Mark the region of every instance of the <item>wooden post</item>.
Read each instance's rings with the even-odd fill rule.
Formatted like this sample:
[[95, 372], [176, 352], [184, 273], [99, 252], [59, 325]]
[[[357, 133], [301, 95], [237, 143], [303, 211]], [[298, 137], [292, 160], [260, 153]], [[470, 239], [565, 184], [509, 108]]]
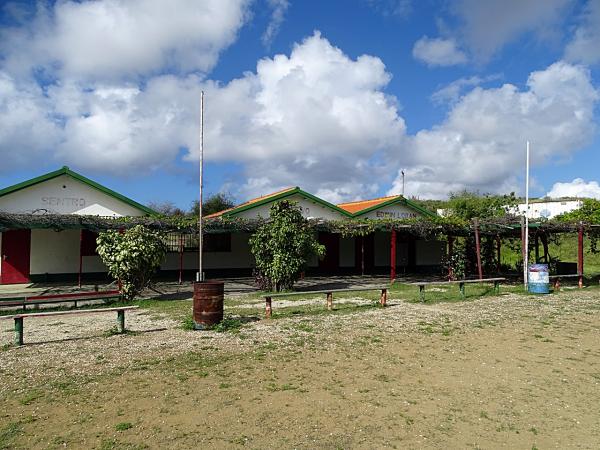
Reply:
[[[448, 248], [448, 252], [447, 257], [448, 261], [450, 261], [452, 257], [454, 252], [453, 247], [454, 241], [454, 237], [450, 235], [447, 236]], [[449, 264], [448, 271], [448, 277], [449, 281], [453, 281], [454, 277], [453, 269], [451, 264]]]
[[419, 297], [421, 302], [425, 302], [425, 286], [423, 285], [419, 285]]
[[581, 222], [579, 227], [578, 242], [578, 266], [579, 284], [579, 288], [583, 288], [583, 282], [584, 264], [583, 239], [584, 239], [583, 235], [584, 231], [583, 225]]
[[327, 295], [327, 308], [328, 310], [332, 310], [333, 304], [333, 294], [330, 292], [328, 292]]
[[182, 284], [183, 266], [183, 234], [180, 234], [179, 239], [179, 282], [180, 286]]
[[390, 279], [392, 283], [395, 281], [396, 275], [396, 230], [392, 228], [391, 232], [390, 251]]
[[23, 345], [23, 318], [21, 317], [16, 317], [14, 318], [15, 330], [15, 337], [14, 341], [15, 345], [19, 346]]
[[266, 319], [270, 319], [272, 315], [272, 301], [271, 297], [265, 297], [265, 317]]
[[365, 274], [365, 258], [364, 245], [365, 235], [361, 236], [361, 276], [364, 276]]
[[387, 305], [387, 289], [385, 288], [384, 287], [381, 291], [381, 295], [380, 302], [381, 306], [384, 307]]
[[125, 311], [123, 310], [118, 310], [117, 313], [117, 327], [118, 333], [124, 333], [125, 331]]
[[80, 236], [79, 257], [79, 262], [78, 283], [78, 287], [81, 288], [82, 284], [82, 266], [83, 260], [82, 256], [83, 236], [83, 229], [81, 229], [80, 232]]
[[[525, 248], [525, 220], [523, 217], [521, 220], [521, 229], [522, 249], [522, 255], [523, 265], [525, 265], [526, 253], [529, 250]], [[524, 282], [526, 282], [527, 281], [524, 275]]]
[[462, 298], [465, 298], [466, 294], [465, 293], [465, 283], [461, 283], [463, 282], [459, 283], [459, 290]]
[[483, 279], [482, 263], [481, 258], [481, 248], [480, 244], [479, 225], [477, 217], [474, 221], [475, 232], [476, 248], [477, 263], [479, 279]]
[[539, 263], [539, 236], [537, 232], [536, 233], [534, 238], [535, 254], [535, 262], [538, 263]]
[[544, 261], [545, 263], [549, 263], [549, 254], [548, 237], [546, 233], [541, 234], [542, 247], [543, 246], [544, 257]]
[[497, 273], [500, 274], [501, 272], [501, 239], [500, 235], [498, 235], [496, 236], [497, 256]]

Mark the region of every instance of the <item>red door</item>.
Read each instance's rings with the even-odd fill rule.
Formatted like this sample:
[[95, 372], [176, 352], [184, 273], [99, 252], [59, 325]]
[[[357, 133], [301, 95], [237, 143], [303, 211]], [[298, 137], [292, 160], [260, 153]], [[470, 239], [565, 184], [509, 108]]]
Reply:
[[25, 283], [29, 282], [30, 260], [31, 234], [31, 230], [12, 230], [3, 232], [2, 231], [1, 249], [1, 263], [0, 284], [10, 284]]
[[319, 243], [325, 246], [326, 250], [325, 257], [319, 261], [319, 268], [321, 273], [335, 273], [339, 268], [339, 260], [340, 246], [339, 235], [325, 232], [319, 232]]

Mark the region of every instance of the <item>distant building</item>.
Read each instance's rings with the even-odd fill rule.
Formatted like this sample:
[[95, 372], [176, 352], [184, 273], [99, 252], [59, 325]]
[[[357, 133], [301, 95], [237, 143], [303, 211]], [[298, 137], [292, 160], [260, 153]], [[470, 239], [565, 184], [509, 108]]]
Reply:
[[[541, 219], [539, 218], [551, 219], [559, 215], [579, 209], [584, 205], [582, 200], [559, 200], [545, 200], [547, 201], [533, 200], [529, 205], [529, 211], [527, 215], [529, 219]], [[525, 203], [521, 203], [514, 208], [509, 208], [508, 212], [520, 216], [524, 215], [526, 208]]]

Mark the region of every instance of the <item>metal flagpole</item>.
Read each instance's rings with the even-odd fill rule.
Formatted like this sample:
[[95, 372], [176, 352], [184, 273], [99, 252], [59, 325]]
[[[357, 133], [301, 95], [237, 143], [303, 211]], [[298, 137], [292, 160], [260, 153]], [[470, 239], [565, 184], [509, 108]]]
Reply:
[[529, 228], [528, 230], [529, 222], [528, 214], [529, 210], [529, 176], [530, 154], [530, 144], [527, 140], [526, 147], [526, 192], [525, 215], [525, 241], [524, 264], [524, 285], [527, 290], [528, 283], [528, 269], [529, 257], [528, 253], [529, 241]]
[[199, 170], [199, 268], [196, 277], [196, 282], [204, 281], [202, 258], [203, 242], [202, 212], [203, 198], [203, 142], [204, 120], [204, 91], [201, 91], [200, 104], [200, 147]]

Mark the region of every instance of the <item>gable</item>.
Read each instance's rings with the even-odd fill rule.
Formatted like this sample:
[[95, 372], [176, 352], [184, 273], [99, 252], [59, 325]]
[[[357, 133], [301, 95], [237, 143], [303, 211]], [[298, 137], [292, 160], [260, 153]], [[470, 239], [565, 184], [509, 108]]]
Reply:
[[138, 208], [134, 202], [121, 200], [109, 190], [103, 187], [104, 191], [86, 182], [75, 178], [67, 173], [63, 173], [39, 181], [22, 183], [13, 189], [9, 188], [2, 190], [3, 194], [0, 198], [0, 211], [12, 213], [24, 213], [45, 212], [53, 214], [72, 214], [114, 216], [141, 216], [147, 214], [142, 205]]
[[365, 213], [360, 214], [360, 218], [377, 219], [410, 219], [423, 216], [423, 214], [416, 210], [400, 203], [395, 203], [397, 204], [379, 206]]

